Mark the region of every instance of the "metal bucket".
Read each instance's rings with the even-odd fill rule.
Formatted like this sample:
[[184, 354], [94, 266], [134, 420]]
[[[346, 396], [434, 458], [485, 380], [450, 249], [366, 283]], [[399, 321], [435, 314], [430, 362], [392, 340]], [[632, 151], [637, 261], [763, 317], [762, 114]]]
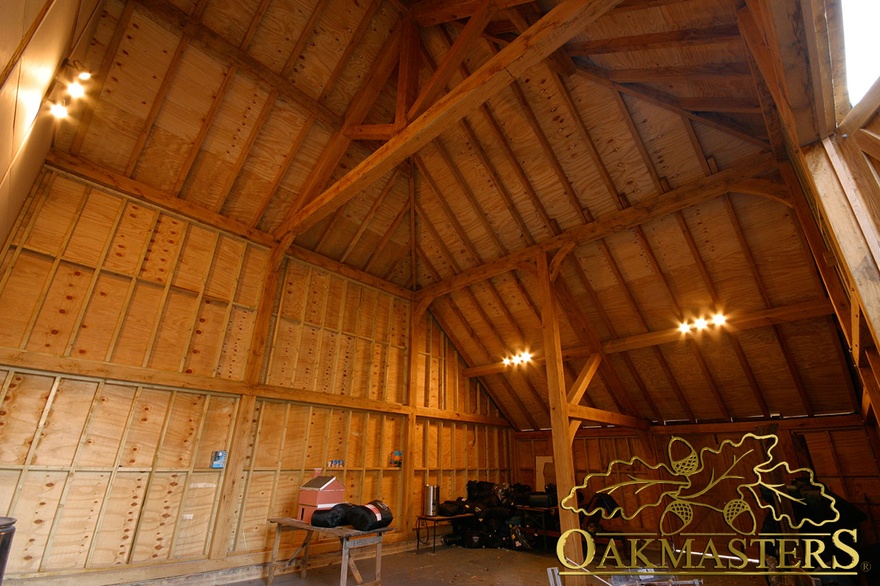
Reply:
[[0, 584], [2, 584], [6, 564], [10, 551], [12, 541], [15, 531], [15, 525], [16, 519], [9, 517], [0, 517]]
[[435, 516], [438, 514], [439, 502], [439, 486], [435, 485], [425, 485], [423, 515], [428, 516]]

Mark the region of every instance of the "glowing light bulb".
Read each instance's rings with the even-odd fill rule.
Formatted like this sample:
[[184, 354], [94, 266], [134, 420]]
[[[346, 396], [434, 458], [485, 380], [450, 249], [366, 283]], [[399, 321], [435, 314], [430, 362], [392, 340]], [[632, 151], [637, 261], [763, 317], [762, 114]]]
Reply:
[[508, 366], [511, 364], [511, 359], [506, 357], [502, 360], [503, 365]]
[[81, 71], [77, 76], [78, 79], [84, 81], [89, 80], [91, 77], [91, 73], [87, 71]]
[[722, 314], [719, 313], [714, 315], [712, 319], [712, 323], [718, 326], [724, 325], [726, 322], [726, 317]]
[[694, 321], [694, 325], [695, 329], [700, 330], [705, 330], [708, 325], [708, 323], [706, 319], [702, 318], [698, 318]]
[[75, 81], [68, 84], [67, 89], [68, 93], [72, 98], [77, 99], [83, 97], [85, 94], [85, 89], [83, 85], [77, 81]]
[[529, 352], [523, 352], [522, 354], [522, 358], [523, 362], [528, 362], [531, 360], [532, 356]]
[[61, 103], [55, 103], [50, 106], [50, 112], [55, 118], [60, 119], [67, 117], [68, 113], [67, 109], [65, 105]]
[[522, 361], [522, 357], [519, 355], [515, 355], [512, 360], [514, 365], [519, 365]]
[[685, 323], [681, 323], [678, 327], [679, 331], [683, 333], [688, 333], [690, 329], [690, 328], [689, 324]]

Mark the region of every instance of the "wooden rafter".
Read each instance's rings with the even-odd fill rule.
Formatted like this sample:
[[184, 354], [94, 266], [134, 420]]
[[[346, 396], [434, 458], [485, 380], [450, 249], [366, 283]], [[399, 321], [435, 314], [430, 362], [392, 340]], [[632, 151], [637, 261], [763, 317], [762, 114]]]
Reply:
[[711, 83], [723, 79], [744, 80], [751, 81], [751, 73], [747, 63], [730, 62], [732, 63], [721, 63], [658, 67], [643, 69], [626, 69], [608, 70], [608, 78], [614, 83], [658, 83], [674, 81], [683, 81], [696, 82], [703, 81]]
[[537, 23], [459, 84], [405, 129], [380, 147], [352, 170], [299, 211], [286, 219], [275, 233], [290, 242], [290, 235], [306, 229], [345, 203], [399, 163], [414, 153], [468, 113], [474, 110], [560, 46], [616, 4], [620, 0], [567, 0], [554, 8]]
[[226, 95], [227, 90], [234, 79], [238, 69], [238, 65], [231, 65], [227, 70], [221, 83], [208, 110], [202, 119], [202, 123], [182, 163], [171, 191], [179, 195], [198, 155], [205, 138], [212, 126], [215, 117]]
[[128, 195], [163, 207], [185, 216], [240, 236], [263, 245], [271, 245], [274, 241], [271, 235], [235, 220], [211, 211], [201, 206], [195, 205], [177, 197], [176, 194], [161, 190], [107, 169], [89, 161], [60, 151], [53, 150], [48, 153], [46, 160], [47, 164], [63, 172], [67, 172], [87, 180], [119, 191]]
[[283, 76], [276, 73], [258, 61], [239, 47], [230, 42], [166, 0], [134, 0], [134, 3], [146, 10], [151, 16], [166, 27], [189, 36], [192, 44], [199, 47], [228, 67], [235, 67], [243, 69], [266, 85], [288, 98], [300, 108], [335, 128], [339, 127], [342, 121], [339, 116], [310, 96]]
[[494, 10], [493, 0], [481, 0], [480, 4], [470, 17], [467, 23], [423, 87], [421, 91], [407, 112], [407, 119], [413, 120], [426, 110], [440, 95], [445, 89], [454, 74], [479, 39]]
[[665, 193], [646, 198], [628, 208], [601, 216], [594, 221], [571, 229], [559, 235], [458, 274], [451, 278], [419, 291], [418, 297], [434, 297], [445, 294], [461, 287], [501, 274], [518, 267], [519, 263], [533, 259], [537, 255], [556, 249], [571, 241], [581, 244], [599, 239], [688, 207], [707, 201], [728, 192], [739, 179], [762, 175], [775, 168], [775, 164], [765, 155], [760, 155], [745, 164], [694, 181]]
[[[833, 314], [833, 308], [827, 299], [819, 299], [810, 301], [752, 312], [745, 314], [728, 316], [727, 326], [733, 331], [742, 331], [758, 327], [763, 327], [775, 324], [791, 322]], [[661, 344], [671, 343], [681, 340], [684, 335], [676, 328], [669, 328], [604, 342], [602, 346], [606, 353], [621, 352], [639, 348], [645, 348]], [[590, 350], [585, 347], [582, 352]]]
[[[483, 7], [484, 0], [421, 0], [413, 5], [413, 19], [422, 27], [432, 26], [472, 17]], [[493, 4], [499, 9], [506, 9], [521, 4], [527, 3], [534, 0], [493, 0]]]
[[[377, 97], [397, 64], [402, 27], [399, 23], [385, 43], [378, 59], [374, 61], [370, 70], [364, 81], [351, 101], [340, 129], [331, 137], [311, 171], [285, 217], [290, 218], [304, 205], [310, 201], [324, 188], [353, 140], [346, 133], [346, 129], [361, 123], [373, 106]], [[279, 238], [285, 234], [276, 229], [275, 235]]]
[[180, 40], [173, 56], [166, 70], [161, 83], [133, 148], [124, 172], [125, 176], [131, 177], [155, 121], [164, 103], [165, 98], [174, 80], [188, 44], [188, 37], [184, 34]]
[[[134, 2], [127, 2], [116, 25], [114, 32], [104, 54], [101, 66], [95, 76], [97, 83], [91, 87], [96, 101], [103, 91], [103, 87], [116, 60], [116, 53], [128, 27], [135, 7]], [[93, 106], [85, 109], [82, 117], [78, 124], [77, 131], [69, 150], [72, 155], [78, 155], [88, 132], [89, 127], [95, 111]]]
[[565, 49], [571, 56], [586, 56], [619, 52], [648, 50], [666, 47], [681, 47], [702, 44], [721, 43], [739, 40], [739, 30], [735, 24], [725, 24], [698, 28], [682, 29], [649, 33], [638, 35], [617, 37], [580, 42], [573, 42], [565, 45]]
[[374, 201], [367, 213], [361, 220], [358, 226], [358, 229], [339, 258], [340, 263], [345, 263], [347, 258], [355, 248], [361, 237], [370, 224], [401, 175], [401, 169], [399, 166], [389, 178], [379, 195]]
[[733, 119], [720, 116], [709, 116], [704, 113], [699, 113], [688, 110], [681, 105], [679, 98], [673, 95], [642, 84], [625, 83], [618, 83], [611, 80], [609, 71], [578, 59], [576, 73], [590, 80], [623, 93], [646, 101], [662, 108], [682, 114], [698, 122], [732, 135], [736, 137], [764, 148], [770, 148], [766, 140], [756, 136], [752, 131]]

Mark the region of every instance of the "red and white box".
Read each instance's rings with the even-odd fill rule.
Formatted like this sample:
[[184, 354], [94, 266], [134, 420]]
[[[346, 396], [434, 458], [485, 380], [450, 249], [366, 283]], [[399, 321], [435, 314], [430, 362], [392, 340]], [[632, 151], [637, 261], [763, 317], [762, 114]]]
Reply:
[[338, 504], [344, 502], [344, 485], [334, 476], [316, 476], [300, 487], [299, 498], [299, 510], [298, 519], [306, 523], [310, 523], [313, 511], [329, 509]]

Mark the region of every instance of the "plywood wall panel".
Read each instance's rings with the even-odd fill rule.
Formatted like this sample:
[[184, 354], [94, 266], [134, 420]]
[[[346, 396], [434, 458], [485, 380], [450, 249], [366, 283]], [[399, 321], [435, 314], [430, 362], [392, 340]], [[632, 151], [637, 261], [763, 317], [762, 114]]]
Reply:
[[226, 332], [218, 366], [217, 374], [221, 377], [240, 381], [244, 376], [244, 371], [254, 325], [254, 312], [240, 307], [233, 307], [230, 317], [229, 325]]
[[135, 179], [169, 192], [174, 189], [185, 160], [193, 147], [203, 122], [219, 89], [227, 68], [192, 43], [185, 48], [176, 76], [168, 89], [164, 103], [158, 114], [133, 175]]
[[305, 468], [323, 468], [326, 464], [326, 456], [328, 447], [329, 415], [329, 409], [315, 408], [311, 408], [309, 427], [309, 432], [305, 460]]
[[294, 371], [293, 387], [302, 389], [313, 390], [318, 366], [318, 352], [321, 335], [321, 331], [317, 327], [302, 325], [297, 352], [296, 367]]
[[135, 388], [127, 386], [108, 384], [102, 384], [97, 391], [97, 399], [90, 414], [89, 423], [82, 436], [82, 446], [78, 455], [78, 463], [83, 466], [104, 467], [115, 466], [121, 443], [124, 436], [135, 396]]
[[89, 300], [78, 329], [75, 331], [70, 354], [76, 357], [94, 360], [104, 360], [109, 352], [117, 323], [121, 320], [123, 310], [130, 286], [130, 278], [103, 272], [96, 276]]
[[352, 395], [352, 387], [356, 365], [356, 340], [351, 336], [340, 335], [337, 348], [337, 362], [334, 389], [334, 394], [347, 395]]
[[125, 201], [93, 189], [88, 191], [88, 199], [77, 220], [76, 225], [64, 251], [63, 259], [89, 266], [98, 266], [102, 260], [106, 246], [111, 237]]
[[288, 259], [286, 263], [283, 285], [281, 291], [281, 302], [280, 313], [283, 317], [295, 320], [302, 320], [304, 316], [304, 312], [307, 296], [305, 293], [308, 283], [310, 269], [304, 264]]
[[252, 307], [256, 307], [263, 289], [263, 281], [268, 261], [268, 252], [264, 249], [249, 244], [245, 252], [237, 289], [235, 293], [235, 302]]
[[35, 438], [40, 420], [52, 392], [55, 381], [53, 377], [28, 374], [15, 374], [9, 385], [1, 408], [0, 419], [0, 461], [20, 465], [25, 464], [32, 442]]
[[126, 202], [123, 216], [118, 227], [103, 267], [108, 270], [134, 277], [141, 264], [144, 252], [152, 234], [154, 224], [160, 215], [156, 210], [131, 202]]
[[354, 348], [352, 360], [352, 396], [365, 397], [369, 395], [371, 384], [371, 378], [373, 365], [372, 360], [372, 345], [369, 341], [362, 338], [356, 338], [354, 344]]
[[214, 251], [218, 241], [219, 235], [215, 232], [210, 231], [195, 224], [189, 224], [172, 282], [174, 286], [194, 292], [201, 292], [210, 269]]
[[185, 359], [198, 308], [198, 297], [188, 292], [173, 290], [168, 292], [155, 339], [149, 357], [148, 367], [174, 372], [179, 371], [181, 366]]
[[167, 392], [141, 389], [133, 407], [133, 413], [123, 449], [120, 465], [135, 468], [139, 467], [148, 468], [152, 466], [153, 459], [162, 436], [162, 432], [169, 404], [170, 397]]
[[304, 440], [310, 435], [310, 407], [299, 405], [289, 405], [286, 433], [284, 439], [281, 468], [285, 470], [300, 470], [306, 466], [305, 457], [307, 444]]
[[300, 330], [300, 326], [295, 324], [288, 319], [279, 318], [275, 324], [274, 338], [272, 342], [269, 364], [266, 380], [268, 384], [283, 386], [290, 386], [293, 375], [293, 367], [297, 350], [298, 340], [297, 336]]
[[278, 475], [277, 485], [270, 509], [270, 516], [291, 517], [296, 518], [298, 515], [297, 498], [299, 494], [299, 489], [307, 480], [299, 470], [293, 471], [285, 471]]
[[221, 235], [218, 247], [215, 251], [214, 264], [205, 288], [206, 295], [225, 301], [232, 301], [239, 278], [240, 269], [246, 246], [243, 242]]
[[317, 360], [317, 384], [315, 390], [327, 394], [331, 394], [335, 393], [335, 380], [337, 372], [337, 353], [339, 342], [339, 334], [333, 331], [324, 330], [321, 335], [319, 345]]
[[326, 272], [314, 269], [310, 271], [310, 276], [306, 293], [306, 302], [303, 320], [310, 324], [323, 325], [323, 321], [324, 313], [327, 301], [327, 288], [329, 287], [330, 277]]
[[170, 557], [173, 533], [179, 518], [183, 488], [186, 478], [183, 474], [176, 473], [154, 472], [151, 476], [145, 497], [131, 554], [132, 561], [137, 562], [165, 560]]
[[106, 472], [90, 472], [80, 471], [68, 480], [63, 499], [63, 505], [59, 510], [55, 523], [52, 543], [48, 551], [47, 561], [44, 565], [45, 570], [58, 570], [80, 568], [85, 566], [100, 515], [101, 507], [110, 479], [110, 474]]
[[242, 155], [242, 149], [250, 147], [251, 133], [259, 132], [255, 125], [261, 118], [263, 108], [271, 108], [275, 98], [242, 68], [237, 72], [220, 97], [221, 101], [188, 175], [183, 190], [185, 198], [191, 202], [213, 210], [221, 208], [229, 184], [233, 181], [237, 158]]
[[283, 403], [263, 402], [257, 436], [257, 444], [254, 455], [253, 466], [260, 469], [267, 468], [273, 469], [277, 467], [281, 458], [282, 444], [285, 434], [288, 406]]
[[10, 513], [10, 506], [20, 479], [22, 474], [20, 470], [0, 470], [0, 509], [7, 517]]
[[76, 265], [61, 263], [55, 272], [39, 313], [26, 344], [28, 350], [61, 355], [65, 353], [69, 340], [73, 337], [81, 310], [86, 301], [92, 280], [93, 272]]
[[186, 225], [178, 218], [162, 214], [155, 226], [141, 268], [139, 278], [163, 285], [168, 282], [171, 277], [185, 238]]
[[67, 473], [56, 471], [32, 471], [24, 475], [21, 482], [17, 501], [9, 515], [17, 519], [16, 528], [17, 533], [23, 529], [27, 532], [28, 539], [13, 539], [6, 570], [10, 574], [15, 573], [36, 572], [40, 566], [65, 483]]
[[51, 256], [59, 255], [67, 241], [75, 219], [84, 203], [88, 190], [84, 185], [63, 177], [55, 177], [46, 193], [39, 211], [25, 241], [25, 246], [32, 250], [38, 251]]
[[270, 530], [268, 519], [273, 497], [273, 488], [275, 484], [275, 472], [251, 472], [247, 487], [244, 504], [244, 508], [235, 545], [235, 551], [248, 551], [264, 549], [269, 540]]
[[72, 464], [79, 445], [78, 439], [83, 436], [85, 426], [98, 385], [97, 381], [87, 381], [71, 379], [60, 380], [53, 398], [51, 407], [46, 417], [34, 455], [33, 466], [68, 466]]
[[346, 441], [346, 463], [348, 467], [358, 467], [364, 465], [365, 457], [365, 446], [372, 440], [367, 434], [366, 426], [367, 414], [363, 412], [349, 412], [349, 426]]
[[383, 456], [381, 439], [383, 431], [384, 416], [373, 413], [368, 413], [365, 429], [365, 436], [371, 440], [365, 443], [365, 453], [364, 466], [370, 468], [380, 467], [384, 465], [386, 460]]
[[90, 564], [95, 567], [118, 565], [127, 563], [145, 494], [149, 476], [145, 473], [119, 473], [114, 478], [113, 485], [104, 503], [105, 511], [94, 539], [94, 544]]
[[343, 410], [333, 409], [330, 414], [329, 419], [327, 460], [343, 460], [348, 465], [357, 465], [355, 461], [351, 461], [347, 460], [348, 450], [348, 412]]
[[11, 275], [0, 293], [0, 322], [4, 323], [0, 331], [0, 345], [16, 348], [20, 347], [29, 329], [31, 321], [40, 304], [40, 291], [51, 274], [52, 261], [43, 256], [23, 251], [16, 261]]
[[193, 464], [192, 459], [198, 442], [204, 416], [206, 396], [194, 393], [184, 393], [176, 392], [171, 400], [163, 437], [156, 461], [156, 466], [163, 468], [190, 468]]
[[148, 357], [153, 330], [159, 317], [159, 313], [163, 295], [163, 289], [156, 285], [145, 282], [137, 282], [134, 287], [121, 329], [113, 351], [112, 362], [136, 366], [141, 366]]
[[181, 513], [174, 538], [172, 557], [191, 558], [203, 556], [207, 545], [207, 538], [214, 519], [214, 510], [220, 485], [220, 471], [190, 474], [187, 480], [186, 492], [181, 507]]
[[229, 398], [218, 396], [210, 396], [206, 398], [207, 404], [204, 414], [204, 420], [199, 435], [194, 464], [195, 468], [206, 468], [211, 465], [213, 451], [228, 450], [231, 439], [232, 424], [237, 402], [235, 398]]
[[227, 327], [227, 320], [228, 308], [226, 304], [208, 299], [203, 299], [200, 305], [196, 326], [193, 332], [184, 364], [184, 372], [205, 376], [215, 376], [224, 333]]
[[362, 337], [371, 339], [375, 339], [375, 320], [377, 312], [378, 294], [376, 291], [369, 288], [364, 288], [361, 296], [359, 312], [359, 316], [357, 334]]
[[388, 350], [388, 364], [386, 374], [386, 388], [384, 399], [389, 402], [402, 404], [406, 403], [407, 397], [407, 387], [406, 383], [407, 375], [407, 352], [405, 348], [390, 347]]

